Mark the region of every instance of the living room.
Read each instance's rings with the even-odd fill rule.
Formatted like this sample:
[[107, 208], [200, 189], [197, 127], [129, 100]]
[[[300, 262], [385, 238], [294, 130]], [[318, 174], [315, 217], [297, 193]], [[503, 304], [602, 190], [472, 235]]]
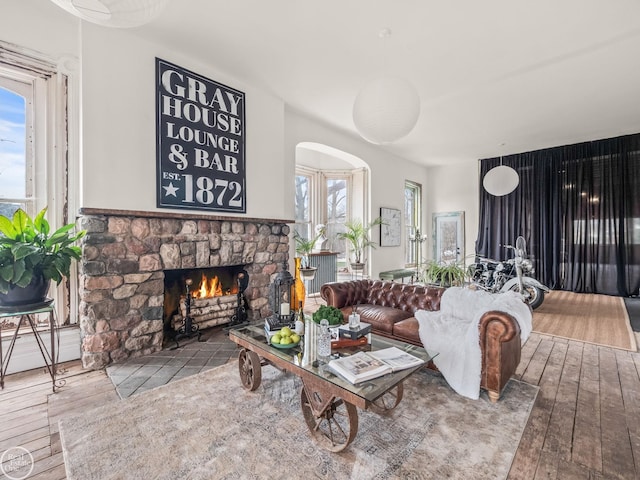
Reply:
[[[637, 35], [633, 6], [621, 2], [606, 8], [576, 3], [562, 12], [582, 12], [588, 25], [615, 21], [621, 24], [587, 42], [586, 28], [580, 19], [568, 22], [561, 16], [544, 26], [555, 35], [541, 35], [518, 48], [545, 41], [546, 49], [533, 60], [502, 42], [505, 48], [494, 54], [495, 64], [477, 65], [470, 55], [449, 63], [450, 73], [420, 86], [421, 93], [430, 86], [434, 92], [422, 98], [422, 112], [417, 128], [405, 139], [391, 145], [378, 146], [362, 139], [352, 124], [351, 107], [360, 86], [349, 76], [348, 89], [330, 90], [344, 64], [338, 63], [336, 47], [299, 52], [294, 46], [294, 35], [305, 38], [304, 22], [315, 10], [291, 6], [291, 16], [302, 22], [294, 30], [259, 20], [272, 9], [252, 2], [235, 5], [211, 5], [201, 1], [171, 2], [157, 20], [138, 28], [111, 28], [80, 20], [48, 0], [5, 0], [0, 8], [0, 61], [22, 64], [21, 55], [33, 58], [43, 78], [49, 78], [48, 134], [37, 139], [34, 149], [43, 159], [36, 183], [47, 191], [34, 199], [34, 212], [48, 205], [53, 223], [79, 222], [80, 227], [94, 229], [107, 217], [108, 234], [120, 235], [120, 221], [199, 221], [205, 219], [275, 227], [293, 223], [296, 167], [301, 146], [352, 157], [366, 169], [366, 188], [359, 192], [358, 207], [365, 219], [374, 219], [383, 207], [404, 208], [406, 181], [422, 186], [421, 227], [427, 238], [423, 253], [429, 258], [433, 249], [432, 214], [439, 212], [465, 212], [464, 251], [473, 253], [478, 235], [480, 185], [478, 160], [561, 145], [639, 133], [640, 123], [629, 100], [637, 91], [637, 72], [596, 77], [582, 93], [580, 109], [569, 113], [554, 85], [579, 80], [590, 62], [616, 72], [619, 58], [630, 58]], [[158, 207], [157, 200], [157, 58], [244, 93], [246, 101], [246, 204], [240, 213]], [[416, 5], [420, 12], [411, 22], [389, 5], [367, 19], [369, 65], [359, 81], [397, 65], [380, 42], [400, 42], [400, 50], [422, 49], [404, 38], [403, 28], [422, 29], [420, 22], [439, 23]], [[126, 359], [127, 351], [102, 338], [110, 334], [96, 330], [99, 320], [79, 308], [78, 286], [71, 282], [68, 292], [62, 286], [56, 297], [59, 318], [82, 327], [84, 366], [99, 369]], [[304, 97], [293, 95], [307, 83], [309, 73], [291, 70], [286, 84], [291, 98], [259, 71], [275, 65], [282, 70], [311, 53], [324, 68], [325, 88], [308, 82], [316, 102], [338, 106], [337, 123], [331, 125], [322, 111], [307, 110]], [[370, 249], [367, 274], [372, 278], [406, 264], [405, 241], [399, 246]], [[490, 14], [478, 6], [465, 5], [472, 13], [458, 14], [453, 6], [440, 12], [451, 27], [464, 17], [520, 18], [508, 2], [496, 2]], [[137, 344], [140, 350], [158, 350], [159, 342], [141, 309], [139, 324], [127, 326], [126, 332], [136, 331], [138, 340], [119, 338], [117, 342]], [[249, 46], [254, 43], [260, 55], [245, 64], [237, 38], [221, 36], [234, 22]], [[470, 48], [449, 37], [452, 46], [424, 56], [413, 68], [429, 70], [436, 55], [456, 57], [456, 50]], [[204, 21], [193, 36], [170, 28], [173, 18], [187, 14]], [[258, 49], [263, 37], [273, 39], [285, 55]], [[344, 18], [358, 18], [357, 8], [369, 9], [369, 5], [346, 6], [335, 3], [332, 7], [346, 10]], [[530, 14], [542, 22], [556, 7], [550, 2]], [[313, 35], [331, 35], [342, 27], [317, 23]], [[377, 38], [386, 21], [392, 23], [391, 38]], [[558, 23], [582, 35], [575, 43]], [[476, 35], [487, 29], [479, 21], [471, 30]], [[501, 120], [499, 126], [489, 128], [491, 114]], [[516, 116], [503, 105], [521, 105]], [[294, 257], [292, 238], [288, 238], [288, 258]], [[454, 112], [448, 100], [467, 106]], [[604, 83], [604, 77], [616, 77], [613, 87]], [[266, 294], [268, 281], [255, 286]], [[500, 39], [499, 21], [491, 24]], [[506, 29], [505, 36], [518, 28], [515, 23]], [[433, 36], [432, 44], [448, 44]], [[427, 150], [416, 154], [427, 139]], [[315, 82], [324, 77], [314, 70]], [[462, 81], [474, 72], [473, 82]], [[116, 297], [110, 308], [120, 308]], [[513, 82], [523, 76], [523, 85]]]

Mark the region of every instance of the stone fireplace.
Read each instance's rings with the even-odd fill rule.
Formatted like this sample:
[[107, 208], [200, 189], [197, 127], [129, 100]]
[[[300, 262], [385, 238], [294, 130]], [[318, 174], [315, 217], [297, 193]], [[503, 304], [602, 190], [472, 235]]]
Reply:
[[[269, 314], [268, 294], [273, 275], [280, 271], [289, 254], [288, 236], [289, 230], [286, 221], [154, 212], [140, 212], [93, 209], [82, 209], [79, 226], [88, 231], [82, 242], [82, 259], [80, 263], [80, 324], [82, 340], [82, 359], [84, 367], [98, 369], [129, 358], [149, 354], [162, 349], [165, 338], [165, 276], [177, 270], [241, 266], [248, 274], [248, 284], [244, 292], [248, 305], [247, 315], [250, 321]], [[234, 312], [235, 307], [228, 310], [228, 320], [218, 317], [214, 324], [227, 323]]]

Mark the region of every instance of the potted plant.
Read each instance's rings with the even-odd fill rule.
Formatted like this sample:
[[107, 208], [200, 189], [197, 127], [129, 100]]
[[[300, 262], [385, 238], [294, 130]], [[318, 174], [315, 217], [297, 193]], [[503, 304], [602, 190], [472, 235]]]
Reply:
[[317, 267], [310, 267], [309, 255], [314, 249], [317, 240], [320, 236], [317, 236], [309, 240], [301, 236], [297, 230], [294, 234], [294, 238], [296, 245], [296, 252], [301, 258], [300, 272], [304, 280], [313, 280]]
[[337, 307], [325, 305], [321, 305], [312, 315], [312, 319], [315, 323], [319, 324], [322, 319], [327, 319], [330, 325], [342, 325], [344, 322], [344, 317], [340, 309], [337, 308]]
[[64, 277], [68, 277], [72, 261], [80, 259], [81, 248], [72, 244], [85, 235], [85, 230], [72, 234], [75, 224], [68, 224], [52, 232], [45, 216], [47, 208], [43, 208], [33, 219], [23, 209], [18, 209], [11, 219], [0, 214], [0, 304], [11, 305], [35, 304], [45, 301], [51, 280], [59, 284]]
[[434, 283], [443, 287], [458, 286], [462, 286], [467, 278], [468, 275], [464, 265], [454, 262], [446, 263], [439, 263], [431, 260], [426, 266], [424, 270], [424, 281], [428, 283]]
[[350, 244], [353, 257], [353, 261], [350, 266], [355, 270], [363, 270], [365, 262], [364, 253], [365, 248], [370, 246], [375, 248], [375, 244], [370, 238], [370, 232], [372, 228], [383, 223], [382, 218], [378, 217], [365, 225], [361, 219], [355, 219], [345, 222], [345, 231], [337, 234], [338, 238], [344, 239]]

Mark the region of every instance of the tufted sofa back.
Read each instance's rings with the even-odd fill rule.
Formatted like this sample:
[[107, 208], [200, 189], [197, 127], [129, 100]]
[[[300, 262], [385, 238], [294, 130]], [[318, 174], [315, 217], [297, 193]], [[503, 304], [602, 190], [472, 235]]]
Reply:
[[442, 288], [382, 281], [373, 281], [369, 290], [368, 303], [378, 305], [404, 310], [413, 314], [419, 309], [428, 310], [439, 310], [441, 297], [445, 290]]
[[345, 306], [363, 304], [372, 304], [399, 309], [414, 314], [418, 309], [433, 310], [439, 310], [441, 297], [445, 289], [438, 287], [415, 285], [384, 281], [364, 279], [344, 282], [331, 283], [331, 288], [321, 288], [322, 297], [331, 305], [341, 308]]

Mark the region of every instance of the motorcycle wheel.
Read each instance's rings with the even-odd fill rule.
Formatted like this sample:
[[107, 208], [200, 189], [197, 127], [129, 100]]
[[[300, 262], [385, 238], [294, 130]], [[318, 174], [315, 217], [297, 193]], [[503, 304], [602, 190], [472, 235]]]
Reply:
[[[536, 309], [542, 304], [544, 300], [544, 296], [545, 292], [539, 288], [535, 286], [531, 285], [524, 285], [523, 297], [525, 301], [532, 309]], [[510, 289], [513, 291], [520, 291], [517, 285]]]

